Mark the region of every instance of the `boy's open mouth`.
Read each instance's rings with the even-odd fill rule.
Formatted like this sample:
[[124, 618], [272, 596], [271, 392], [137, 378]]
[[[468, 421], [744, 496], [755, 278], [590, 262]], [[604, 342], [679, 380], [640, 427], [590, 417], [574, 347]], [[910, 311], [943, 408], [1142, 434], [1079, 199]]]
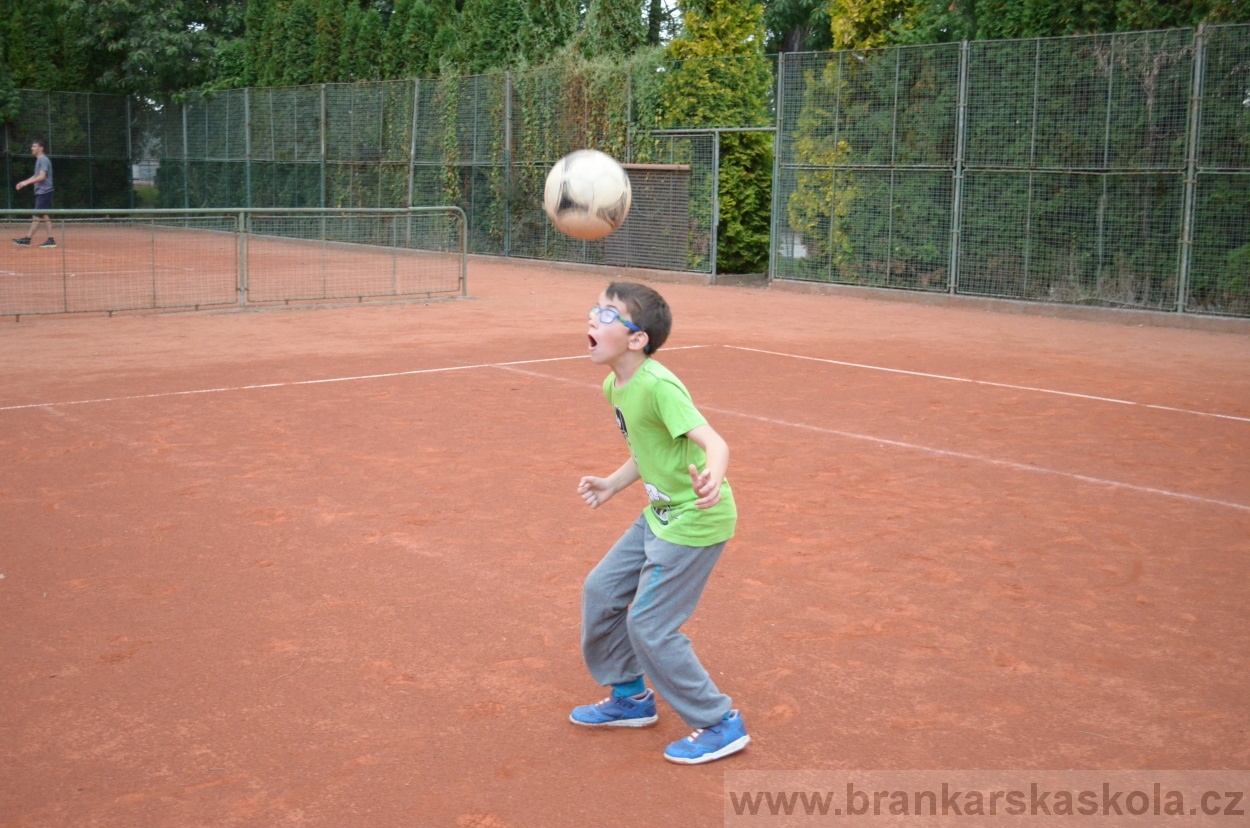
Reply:
[[595, 338], [588, 334], [589, 343], [591, 347], [597, 346], [597, 342]]

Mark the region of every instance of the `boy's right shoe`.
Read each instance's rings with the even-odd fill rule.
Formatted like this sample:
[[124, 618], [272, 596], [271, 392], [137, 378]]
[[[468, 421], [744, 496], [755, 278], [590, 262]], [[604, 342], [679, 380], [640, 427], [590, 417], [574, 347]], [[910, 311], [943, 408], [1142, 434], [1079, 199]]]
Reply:
[[37, 247], [47, 249], [52, 248], [56, 248], [57, 245], [54, 238], [50, 237]]
[[655, 723], [658, 718], [653, 690], [648, 689], [639, 697], [634, 696], [622, 697], [611, 696], [596, 704], [579, 706], [573, 709], [569, 719], [575, 724], [596, 727], [606, 726], [619, 727], [645, 727]]
[[22, 237], [13, 239], [13, 243], [19, 246], [30, 246], [31, 237]]

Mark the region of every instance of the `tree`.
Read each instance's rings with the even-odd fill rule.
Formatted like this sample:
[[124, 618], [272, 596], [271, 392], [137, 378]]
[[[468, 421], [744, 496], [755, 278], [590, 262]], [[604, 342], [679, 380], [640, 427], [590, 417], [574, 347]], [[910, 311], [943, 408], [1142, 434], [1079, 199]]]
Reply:
[[415, 0], [397, 0], [393, 11], [387, 20], [385, 32], [382, 59], [382, 78], [397, 78], [406, 76], [408, 66], [407, 45], [406, 41], [409, 34], [409, 24]]
[[384, 30], [380, 12], [376, 6], [371, 6], [365, 10], [360, 22], [359, 36], [354, 48], [353, 65], [355, 69], [354, 79], [359, 80], [375, 80], [381, 77], [381, 58], [383, 46]]
[[342, 61], [341, 57], [344, 46], [345, 16], [345, 8], [343, 0], [318, 0], [317, 9], [315, 54], [313, 60], [313, 81], [317, 83], [327, 83], [339, 81]]
[[765, 5], [764, 24], [768, 33], [766, 49], [769, 53], [828, 50], [833, 45], [828, 0], [772, 0]]
[[[686, 32], [668, 45], [667, 56], [683, 62], [666, 74], [662, 87], [661, 126], [748, 126], [769, 122], [768, 99], [772, 84], [772, 72], [764, 56], [763, 6], [732, 0], [704, 0], [698, 4], [682, 5]], [[729, 272], [758, 272], [767, 267], [771, 194], [772, 136], [758, 133], [724, 133], [721, 138], [719, 203], [720, 209], [717, 256], [720, 269]]]
[[312, 0], [292, 0], [283, 24], [283, 39], [281, 84], [291, 86], [312, 83], [315, 79], [315, 74], [317, 47], [317, 16]]
[[406, 25], [403, 43], [403, 53], [404, 57], [403, 72], [406, 77], [425, 77], [438, 74], [438, 66], [431, 66], [430, 57], [438, 22], [434, 8], [424, 0], [414, 0]]
[[365, 9], [353, 1], [348, 3], [345, 19], [339, 75], [339, 80], [347, 82], [374, 79], [380, 69], [380, 56], [383, 32], [380, 15], [375, 7]]
[[577, 0], [529, 0], [528, 10], [529, 24], [523, 37], [523, 54], [528, 65], [541, 65], [550, 61], [553, 55], [568, 44], [577, 30], [580, 21]]
[[829, 14], [833, 49], [860, 49], [878, 47], [890, 42], [890, 30], [898, 22], [910, 17], [916, 6], [928, 0], [829, 0]]
[[4, 0], [0, 7], [3, 19], [0, 23], [0, 62], [7, 67], [15, 87], [48, 90], [84, 91], [100, 87], [99, 76], [110, 74], [108, 70], [118, 62], [120, 56], [93, 48], [86, 42], [86, 24], [81, 9], [70, 7], [68, 0], [49, 0], [39, 3], [23, 3], [18, 0]]
[[108, 55], [116, 59], [91, 67], [98, 86], [113, 91], [163, 97], [208, 82], [212, 56], [219, 45], [241, 34], [244, 25], [245, 7], [240, 0], [70, 0], [65, 10], [71, 18], [77, 16], [82, 20], [82, 43], [90, 50]]
[[14, 122], [20, 111], [20, 99], [7, 65], [0, 63], [0, 126]]
[[642, 21], [639, 4], [633, 0], [591, 0], [580, 45], [583, 54], [590, 57], [606, 54], [627, 55], [633, 53], [646, 42], [647, 31]]
[[522, 38], [528, 24], [527, 14], [523, 0], [466, 0], [461, 15], [461, 32], [466, 45], [464, 68], [471, 73], [480, 73], [492, 70], [501, 70], [511, 67], [523, 53]]

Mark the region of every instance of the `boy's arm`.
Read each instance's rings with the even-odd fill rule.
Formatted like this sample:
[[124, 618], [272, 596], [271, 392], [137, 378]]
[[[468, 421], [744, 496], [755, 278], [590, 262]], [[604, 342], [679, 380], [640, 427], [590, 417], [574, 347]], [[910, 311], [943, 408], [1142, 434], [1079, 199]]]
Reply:
[[588, 476], [581, 478], [578, 487], [578, 493], [591, 508], [596, 508], [609, 500], [617, 493], [637, 481], [640, 476], [633, 456], [607, 478]]
[[702, 509], [710, 508], [720, 501], [720, 487], [727, 472], [729, 461], [729, 447], [722, 437], [709, 425], [705, 424], [691, 430], [685, 435], [703, 449], [707, 457], [705, 469], [701, 474], [694, 464], [689, 466], [693, 487], [698, 498], [695, 502], [696, 507]]

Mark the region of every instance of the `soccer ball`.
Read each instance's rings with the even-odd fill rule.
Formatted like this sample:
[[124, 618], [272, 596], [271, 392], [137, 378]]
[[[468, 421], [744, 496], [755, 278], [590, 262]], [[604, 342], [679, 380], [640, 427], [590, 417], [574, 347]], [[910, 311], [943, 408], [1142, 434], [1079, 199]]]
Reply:
[[631, 205], [631, 186], [627, 173], [612, 157], [599, 151], [583, 149], [574, 152], [557, 161], [547, 176], [544, 193], [543, 207], [553, 224], [565, 234], [580, 240], [597, 240], [605, 237], [620, 227], [625, 220]]

